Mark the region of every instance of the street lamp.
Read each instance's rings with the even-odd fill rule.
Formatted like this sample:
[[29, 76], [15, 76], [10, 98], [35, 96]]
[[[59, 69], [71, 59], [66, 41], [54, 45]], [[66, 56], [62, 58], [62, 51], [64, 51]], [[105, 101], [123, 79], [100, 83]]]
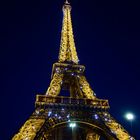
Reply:
[[135, 118], [133, 113], [127, 113], [125, 116], [125, 118], [129, 121], [133, 121], [134, 119]]
[[132, 123], [135, 118], [134, 114], [130, 112], [126, 113], [125, 117], [129, 122], [130, 120], [131, 128], [131, 132], [133, 136], [133, 130]]
[[76, 123], [74, 122], [70, 122], [69, 125], [70, 128], [72, 128], [72, 139], [75, 140], [76, 140], [76, 132], [74, 128], [76, 127]]
[[73, 128], [76, 127], [76, 123], [72, 122], [69, 124], [69, 127]]

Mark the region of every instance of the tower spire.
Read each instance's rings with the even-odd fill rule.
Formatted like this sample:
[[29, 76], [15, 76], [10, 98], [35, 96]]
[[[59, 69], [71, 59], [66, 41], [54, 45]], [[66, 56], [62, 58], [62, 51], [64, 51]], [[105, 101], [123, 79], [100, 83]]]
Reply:
[[71, 62], [77, 64], [78, 64], [79, 59], [78, 58], [75, 46], [73, 31], [72, 27], [71, 14], [71, 6], [69, 2], [67, 1], [69, 0], [66, 0], [63, 6], [63, 22], [61, 34], [61, 41], [60, 45], [59, 58], [58, 57], [60, 63], [61, 62]]
[[66, 0], [65, 3], [68, 4], [69, 4], [68, 0]]

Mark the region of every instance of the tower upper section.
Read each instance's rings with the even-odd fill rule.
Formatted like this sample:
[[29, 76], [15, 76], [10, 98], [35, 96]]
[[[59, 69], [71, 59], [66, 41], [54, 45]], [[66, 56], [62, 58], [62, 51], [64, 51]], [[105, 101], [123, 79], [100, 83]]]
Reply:
[[63, 22], [61, 34], [61, 41], [60, 45], [59, 58], [58, 57], [60, 63], [61, 62], [71, 62], [77, 64], [78, 64], [79, 61], [75, 46], [73, 31], [72, 27], [71, 14], [71, 8], [72, 10], [70, 3], [66, 0], [66, 1], [63, 6]]

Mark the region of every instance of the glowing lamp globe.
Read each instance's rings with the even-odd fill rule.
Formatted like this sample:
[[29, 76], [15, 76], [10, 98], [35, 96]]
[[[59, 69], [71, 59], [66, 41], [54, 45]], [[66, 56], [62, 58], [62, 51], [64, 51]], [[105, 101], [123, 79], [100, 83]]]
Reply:
[[134, 120], [134, 115], [131, 113], [127, 113], [125, 117], [126, 117], [126, 119], [131, 121]]
[[70, 122], [69, 127], [73, 128], [76, 127], [76, 123], [71, 123]]

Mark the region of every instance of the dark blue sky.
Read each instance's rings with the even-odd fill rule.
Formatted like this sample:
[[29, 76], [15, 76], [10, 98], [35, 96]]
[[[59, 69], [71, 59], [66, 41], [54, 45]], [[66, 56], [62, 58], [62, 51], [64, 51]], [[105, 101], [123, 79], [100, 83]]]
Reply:
[[[128, 111], [134, 112], [136, 116], [136, 119], [133, 124], [133, 128], [137, 139], [140, 138], [139, 132], [140, 128], [139, 116], [140, 114], [140, 64], [140, 17], [139, 19], [140, 11], [139, 4], [134, 1], [122, 0], [115, 1], [93, 0], [71, 0], [73, 26], [77, 51], [80, 59], [80, 64], [84, 64], [86, 66], [86, 70], [85, 74], [89, 82], [96, 93], [98, 98], [108, 99], [111, 107], [110, 112], [129, 132], [130, 130], [130, 125], [124, 118], [124, 113]], [[0, 121], [0, 139], [5, 140], [9, 140], [19, 129], [31, 114], [34, 109], [35, 96], [39, 93], [44, 94], [49, 84], [51, 72], [52, 64], [57, 61], [60, 41], [60, 36], [62, 20], [63, 15], [62, 10], [63, 0], [33, 0], [35, 1], [27, 0], [22, 1], [16, 0], [9, 1], [0, 4], [0, 31], [1, 35], [0, 42], [0, 102], [1, 109]]]

